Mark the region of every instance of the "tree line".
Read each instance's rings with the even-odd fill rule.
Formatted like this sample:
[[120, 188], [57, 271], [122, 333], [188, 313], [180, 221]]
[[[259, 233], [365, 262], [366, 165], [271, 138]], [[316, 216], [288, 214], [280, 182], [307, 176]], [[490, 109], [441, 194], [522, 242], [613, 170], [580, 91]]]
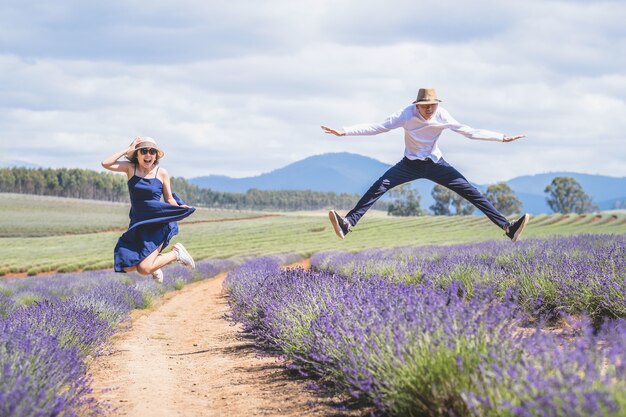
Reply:
[[[426, 214], [443, 215], [470, 215], [474, 213], [475, 207], [456, 193], [440, 185], [435, 185], [431, 193], [435, 203], [429, 207], [430, 211], [423, 210], [420, 205], [420, 194], [407, 183], [392, 190], [390, 194], [395, 198], [388, 208], [388, 214], [398, 216], [418, 216]], [[554, 212], [563, 214], [574, 213], [581, 214], [595, 211], [599, 209], [584, 191], [582, 186], [572, 177], [555, 177], [552, 182], [543, 190], [547, 195], [546, 199], [549, 206]], [[508, 184], [501, 182], [488, 187], [484, 195], [505, 217], [521, 213], [522, 204]]]
[[[83, 169], [55, 168], [41, 168], [35, 169], [19, 167], [12, 168], [0, 168], [0, 192], [101, 200], [116, 202], [129, 202], [126, 176], [120, 174]], [[220, 192], [198, 187], [182, 178], [174, 177], [171, 180], [172, 189], [184, 199], [186, 203], [195, 206], [230, 209], [271, 210], [314, 210], [332, 207], [343, 209], [351, 209], [359, 199], [357, 194], [312, 191], [308, 190], [265, 190], [251, 189], [244, 193]], [[387, 210], [387, 203], [378, 203], [377, 208]]]
[[[172, 187], [190, 205], [214, 208], [233, 209], [272, 210], [284, 211], [295, 210], [315, 210], [333, 207], [337, 207], [344, 210], [351, 209], [361, 197], [356, 194], [312, 191], [308, 190], [270, 190], [250, 189], [244, 193], [228, 192], [217, 192], [209, 189], [201, 188], [181, 178], [173, 177], [171, 181]], [[376, 208], [386, 210], [388, 204], [382, 203], [377, 203]]]
[[[0, 192], [41, 195], [122, 202], [129, 202], [126, 176], [118, 174], [84, 169], [15, 168], [0, 168]], [[172, 177], [172, 189], [190, 205], [213, 208], [263, 210], [316, 210], [326, 208], [351, 209], [361, 196], [347, 193], [319, 192], [308, 190], [267, 190], [251, 189], [244, 193], [220, 192], [198, 187], [182, 178]], [[475, 207], [455, 193], [439, 185], [435, 185], [431, 193], [435, 203], [425, 211], [420, 205], [420, 194], [409, 184], [404, 184], [390, 191], [391, 202], [377, 202], [374, 207], [395, 216], [417, 216], [426, 214], [443, 215], [469, 215], [474, 213]], [[585, 213], [595, 211], [597, 207], [576, 180], [570, 177], [556, 177], [545, 189], [548, 204], [555, 213]], [[505, 182], [488, 186], [485, 195], [505, 217], [520, 213], [522, 204], [510, 187]]]

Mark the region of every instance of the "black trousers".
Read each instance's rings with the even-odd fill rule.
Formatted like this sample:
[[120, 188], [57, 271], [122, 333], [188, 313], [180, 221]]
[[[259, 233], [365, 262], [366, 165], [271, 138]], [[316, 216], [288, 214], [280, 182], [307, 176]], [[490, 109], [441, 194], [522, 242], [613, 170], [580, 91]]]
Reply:
[[503, 229], [509, 225], [509, 221], [473, 186], [469, 183], [464, 176], [442, 158], [436, 163], [429, 159], [425, 161], [419, 160], [410, 160], [405, 157], [392, 167], [375, 182], [346, 216], [352, 225], [356, 225], [360, 219], [379, 198], [389, 190], [399, 185], [421, 178], [428, 179], [453, 191], [463, 197], [480, 210], [494, 223]]

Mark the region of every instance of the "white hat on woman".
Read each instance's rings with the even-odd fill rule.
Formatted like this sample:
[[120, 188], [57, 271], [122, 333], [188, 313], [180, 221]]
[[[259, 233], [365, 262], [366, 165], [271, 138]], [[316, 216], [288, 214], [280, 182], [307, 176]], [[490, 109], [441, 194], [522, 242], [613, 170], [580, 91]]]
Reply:
[[150, 137], [141, 137], [142, 141], [135, 145], [134, 149], [126, 153], [126, 159], [132, 160], [135, 154], [139, 149], [146, 148], [153, 148], [157, 151], [158, 159], [164, 158], [164, 153], [157, 145], [155, 140]]

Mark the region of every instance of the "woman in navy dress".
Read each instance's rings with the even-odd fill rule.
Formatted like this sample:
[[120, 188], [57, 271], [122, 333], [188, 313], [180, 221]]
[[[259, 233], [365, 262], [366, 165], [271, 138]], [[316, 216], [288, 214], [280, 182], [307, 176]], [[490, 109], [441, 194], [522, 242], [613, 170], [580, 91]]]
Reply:
[[[114, 268], [116, 272], [128, 272], [135, 271], [143, 275], [151, 274], [156, 281], [163, 282], [162, 267], [176, 261], [192, 269], [196, 267], [194, 260], [181, 243], [175, 244], [169, 253], [160, 254], [168, 245], [171, 238], [178, 233], [178, 227], [176, 222], [192, 214], [196, 209], [185, 204], [171, 190], [169, 173], [157, 164], [164, 154], [151, 137], [138, 137], [126, 148], [111, 155], [102, 162], [102, 166], [108, 170], [126, 173], [131, 203], [129, 228], [119, 239], [114, 251]], [[129, 161], [118, 161], [124, 155]]]

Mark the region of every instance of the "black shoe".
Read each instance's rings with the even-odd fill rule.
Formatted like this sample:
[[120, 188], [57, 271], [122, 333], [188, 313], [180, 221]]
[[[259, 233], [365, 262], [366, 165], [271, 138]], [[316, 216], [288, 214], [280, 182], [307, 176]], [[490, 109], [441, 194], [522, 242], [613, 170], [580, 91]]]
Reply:
[[350, 230], [351, 225], [347, 220], [342, 217], [335, 211], [331, 210], [329, 213], [329, 218], [331, 222], [335, 232], [342, 240], [345, 236]]
[[521, 235], [524, 229], [530, 218], [529, 214], [525, 214], [516, 221], [510, 223], [508, 228], [505, 233], [511, 240], [513, 242], [517, 241]]

